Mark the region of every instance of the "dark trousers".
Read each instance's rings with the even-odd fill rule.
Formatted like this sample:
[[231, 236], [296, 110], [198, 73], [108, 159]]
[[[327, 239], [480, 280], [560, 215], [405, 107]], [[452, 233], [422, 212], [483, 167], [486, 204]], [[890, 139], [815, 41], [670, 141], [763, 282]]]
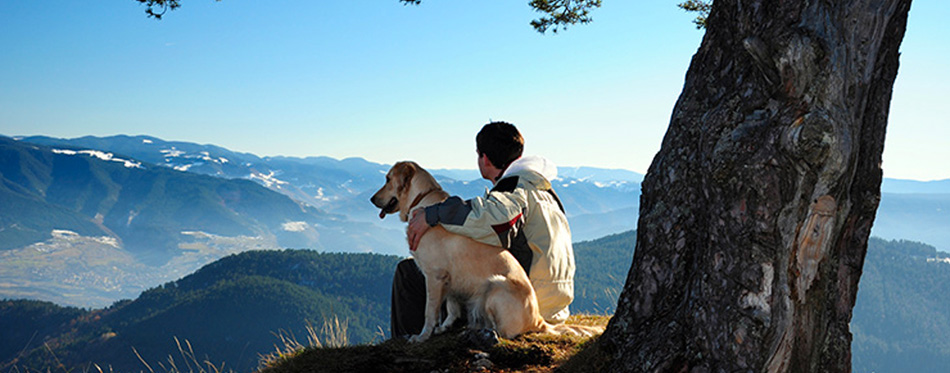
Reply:
[[398, 337], [420, 333], [424, 324], [424, 316], [426, 300], [426, 291], [425, 278], [411, 257], [399, 262], [396, 268], [393, 280], [391, 299], [391, 337]]
[[[400, 337], [420, 334], [425, 322], [425, 309], [427, 297], [425, 277], [412, 258], [408, 258], [399, 262], [394, 275], [391, 298], [391, 337]], [[468, 316], [465, 312], [466, 305], [462, 304], [460, 314], [454, 325], [467, 323]], [[440, 306], [439, 321], [443, 321], [447, 316], [447, 309], [445, 303]]]

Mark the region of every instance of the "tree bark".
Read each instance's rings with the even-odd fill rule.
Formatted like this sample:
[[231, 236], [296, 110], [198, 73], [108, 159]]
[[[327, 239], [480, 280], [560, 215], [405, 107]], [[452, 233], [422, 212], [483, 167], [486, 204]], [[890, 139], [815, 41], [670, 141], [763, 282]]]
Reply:
[[851, 366], [849, 324], [871, 229], [880, 197], [881, 161], [888, 111], [910, 0], [715, 0], [704, 40], [692, 61], [682, 93], [674, 109], [669, 129], [643, 183], [636, 252], [617, 310], [600, 343], [611, 358], [611, 371], [635, 372], [792, 371], [848, 372]]

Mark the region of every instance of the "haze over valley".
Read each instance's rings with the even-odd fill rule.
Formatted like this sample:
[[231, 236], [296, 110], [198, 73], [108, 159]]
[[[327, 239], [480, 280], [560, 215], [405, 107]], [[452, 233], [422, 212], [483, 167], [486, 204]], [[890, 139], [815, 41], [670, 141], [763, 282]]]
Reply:
[[[164, 140], [147, 136], [88, 137], [65, 139], [38, 137], [0, 138], [3, 184], [0, 195], [6, 207], [0, 215], [0, 298], [29, 298], [82, 307], [104, 307], [119, 299], [130, 299], [151, 286], [178, 279], [219, 258], [244, 251], [295, 248], [331, 252], [374, 253], [405, 256], [404, 224], [393, 217], [381, 220], [368, 198], [380, 185], [389, 166], [355, 158], [339, 160], [327, 157], [261, 157], [216, 146]], [[575, 242], [589, 240], [637, 228], [640, 174], [625, 170], [562, 166], [554, 183], [568, 213]], [[905, 239], [928, 243], [943, 251], [950, 251], [950, 180], [928, 182], [886, 179], [873, 235], [888, 239]], [[451, 193], [468, 198], [483, 194], [490, 185], [471, 169], [432, 169], [442, 186]]]

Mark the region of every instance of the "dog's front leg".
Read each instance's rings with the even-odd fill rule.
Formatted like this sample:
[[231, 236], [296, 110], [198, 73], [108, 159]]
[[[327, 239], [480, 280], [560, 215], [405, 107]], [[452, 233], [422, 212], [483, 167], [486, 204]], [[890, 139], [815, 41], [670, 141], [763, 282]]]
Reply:
[[460, 314], [461, 310], [461, 306], [459, 302], [452, 297], [447, 297], [445, 301], [446, 303], [447, 314], [446, 318], [439, 327], [435, 329], [434, 334], [440, 334], [444, 332], [453, 325], [458, 318]]
[[444, 272], [430, 274], [425, 274], [426, 283], [427, 299], [425, 309], [425, 322], [420, 334], [410, 337], [409, 341], [414, 343], [427, 340], [432, 334], [437, 324], [441, 305], [445, 294], [445, 288], [448, 278], [448, 274]]

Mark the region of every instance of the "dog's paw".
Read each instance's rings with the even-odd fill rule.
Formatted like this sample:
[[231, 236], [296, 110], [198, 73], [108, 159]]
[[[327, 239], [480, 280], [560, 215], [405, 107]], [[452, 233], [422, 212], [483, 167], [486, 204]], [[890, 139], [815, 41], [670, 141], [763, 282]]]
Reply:
[[482, 329], [468, 329], [465, 333], [464, 338], [472, 345], [481, 348], [487, 348], [496, 345], [499, 341], [497, 333], [492, 329], [484, 328]]
[[419, 343], [423, 342], [429, 338], [429, 335], [421, 334], [417, 334], [419, 335], [413, 335], [407, 339], [411, 343]]

